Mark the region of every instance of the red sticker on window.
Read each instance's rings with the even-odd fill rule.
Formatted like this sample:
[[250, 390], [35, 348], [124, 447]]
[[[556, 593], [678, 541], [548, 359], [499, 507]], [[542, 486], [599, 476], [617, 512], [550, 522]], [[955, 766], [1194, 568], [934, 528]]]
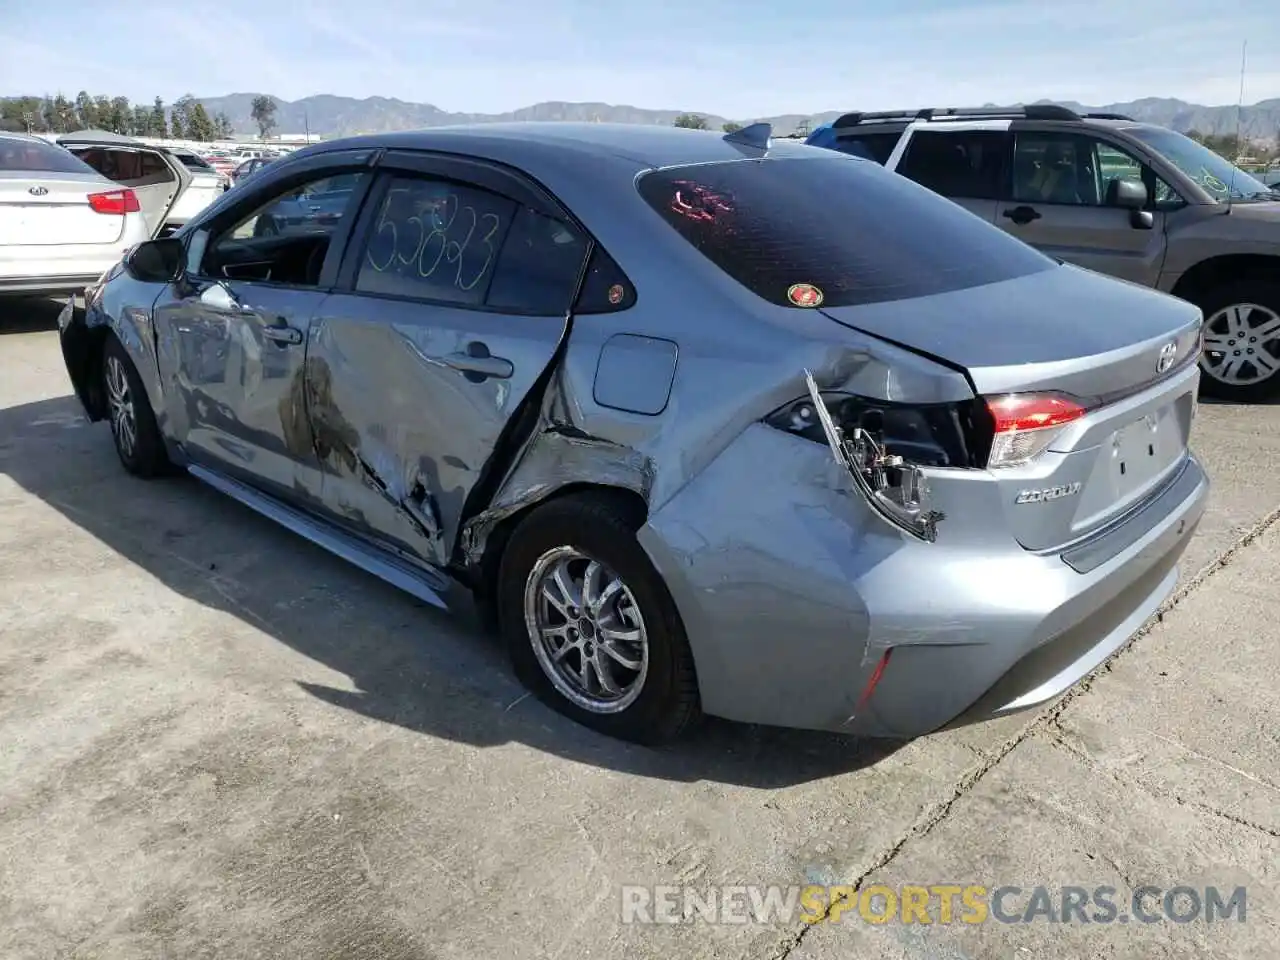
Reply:
[[795, 305], [801, 307], [817, 307], [823, 302], [824, 296], [820, 289], [810, 284], [800, 283], [791, 286], [787, 292], [788, 299]]
[[624, 287], [620, 284], [614, 284], [609, 289], [607, 293], [608, 302], [612, 305], [617, 305], [623, 301], [625, 294]]

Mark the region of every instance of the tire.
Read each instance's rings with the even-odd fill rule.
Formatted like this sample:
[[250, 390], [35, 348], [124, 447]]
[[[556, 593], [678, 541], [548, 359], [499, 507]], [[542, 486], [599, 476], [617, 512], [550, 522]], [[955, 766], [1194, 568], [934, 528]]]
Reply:
[[117, 338], [112, 335], [107, 338], [103, 351], [102, 370], [104, 395], [115, 449], [125, 470], [134, 476], [149, 479], [168, 474], [172, 468], [145, 389], [131, 359]]
[[[1280, 397], [1280, 326], [1264, 338], [1249, 340], [1253, 330], [1280, 324], [1280, 283], [1262, 278], [1246, 278], [1211, 289], [1193, 300], [1204, 312], [1206, 346], [1200, 362], [1201, 372], [1200, 391], [1204, 396], [1241, 403], [1263, 402]], [[1243, 312], [1243, 320], [1250, 328], [1242, 339], [1232, 336], [1233, 308], [1251, 306], [1256, 309]], [[1259, 378], [1264, 369], [1249, 360], [1248, 350], [1264, 350], [1275, 369], [1267, 376]], [[1230, 373], [1232, 360], [1236, 362], [1234, 382], [1229, 382], [1223, 373]], [[1237, 347], [1244, 350], [1237, 359]], [[1213, 350], [1214, 346], [1222, 346], [1222, 351]]]
[[[591, 729], [624, 740], [651, 745], [673, 741], [690, 731], [701, 717], [694, 665], [684, 629], [668, 590], [634, 536], [640, 522], [624, 501], [607, 495], [587, 493], [565, 496], [536, 509], [517, 526], [502, 555], [495, 592], [499, 626], [517, 676], [532, 693], [553, 709]], [[567, 562], [569, 576], [575, 578], [575, 595], [585, 600], [612, 594], [594, 618], [584, 602], [574, 641], [571, 623], [538, 588], [556, 564]], [[567, 648], [558, 670], [552, 657], [556, 651], [537, 641], [526, 617], [527, 608], [532, 618], [563, 630], [555, 644]], [[611, 677], [617, 697], [601, 686], [599, 668], [585, 667], [590, 685], [584, 690], [580, 680], [568, 679], [564, 666], [580, 671], [589, 652]], [[594, 589], [582, 590], [582, 576], [592, 561], [602, 565]], [[645, 640], [641, 645], [621, 637], [638, 634]], [[609, 648], [620, 653], [629, 666], [605, 652]], [[600, 645], [599, 638], [616, 638]]]

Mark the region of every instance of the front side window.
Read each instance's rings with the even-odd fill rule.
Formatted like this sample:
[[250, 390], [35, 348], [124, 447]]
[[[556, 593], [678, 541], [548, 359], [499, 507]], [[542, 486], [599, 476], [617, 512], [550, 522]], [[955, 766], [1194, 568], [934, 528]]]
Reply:
[[570, 307], [586, 253], [586, 238], [575, 228], [506, 197], [481, 188], [440, 179], [405, 176], [391, 179], [361, 256], [354, 289], [358, 292], [535, 316], [564, 315]]
[[358, 192], [369, 173], [361, 171], [322, 176], [291, 187], [258, 205], [212, 239], [203, 252], [198, 272], [204, 276], [303, 286], [317, 286], [328, 248], [341, 222], [352, 214]]
[[818, 288], [823, 306], [847, 306], [938, 294], [993, 283], [1057, 267], [1057, 263], [948, 200], [878, 166], [835, 158], [724, 161], [656, 170], [640, 177], [638, 189], [646, 202], [675, 231], [717, 267], [767, 301], [783, 306], [804, 305], [795, 299], [797, 289]]
[[1073, 134], [1018, 132], [1015, 136], [1012, 177], [1012, 198], [1016, 203], [1100, 206], [1099, 185], [1091, 167], [1091, 151], [1087, 139]]
[[921, 129], [911, 136], [897, 172], [944, 196], [954, 198], [999, 199], [1007, 134], [999, 131], [971, 131], [946, 133]]

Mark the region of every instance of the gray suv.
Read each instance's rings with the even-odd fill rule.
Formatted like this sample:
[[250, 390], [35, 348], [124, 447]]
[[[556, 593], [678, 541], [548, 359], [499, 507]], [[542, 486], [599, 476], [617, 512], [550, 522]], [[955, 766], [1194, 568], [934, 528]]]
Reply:
[[1115, 114], [1080, 114], [1064, 107], [1046, 104], [1015, 108], [946, 109], [845, 114], [832, 125], [826, 145], [840, 151], [874, 158], [886, 167], [932, 189], [1055, 258], [1167, 292], [1198, 305], [1205, 315], [1202, 391], [1206, 395], [1247, 402], [1280, 397], [1280, 198], [1271, 188], [1183, 134]]

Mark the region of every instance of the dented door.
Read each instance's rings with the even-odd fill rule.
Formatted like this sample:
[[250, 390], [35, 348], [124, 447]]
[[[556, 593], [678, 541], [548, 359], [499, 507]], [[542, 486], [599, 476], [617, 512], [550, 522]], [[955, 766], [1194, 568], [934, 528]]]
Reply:
[[333, 294], [313, 323], [307, 353], [308, 410], [322, 467], [323, 508], [347, 527], [434, 564], [445, 566], [451, 556], [467, 498], [492, 457], [502, 432], [557, 353], [587, 250], [587, 240], [573, 228], [521, 198], [482, 185], [407, 173], [387, 175], [368, 205], [344, 270], [353, 291]]

